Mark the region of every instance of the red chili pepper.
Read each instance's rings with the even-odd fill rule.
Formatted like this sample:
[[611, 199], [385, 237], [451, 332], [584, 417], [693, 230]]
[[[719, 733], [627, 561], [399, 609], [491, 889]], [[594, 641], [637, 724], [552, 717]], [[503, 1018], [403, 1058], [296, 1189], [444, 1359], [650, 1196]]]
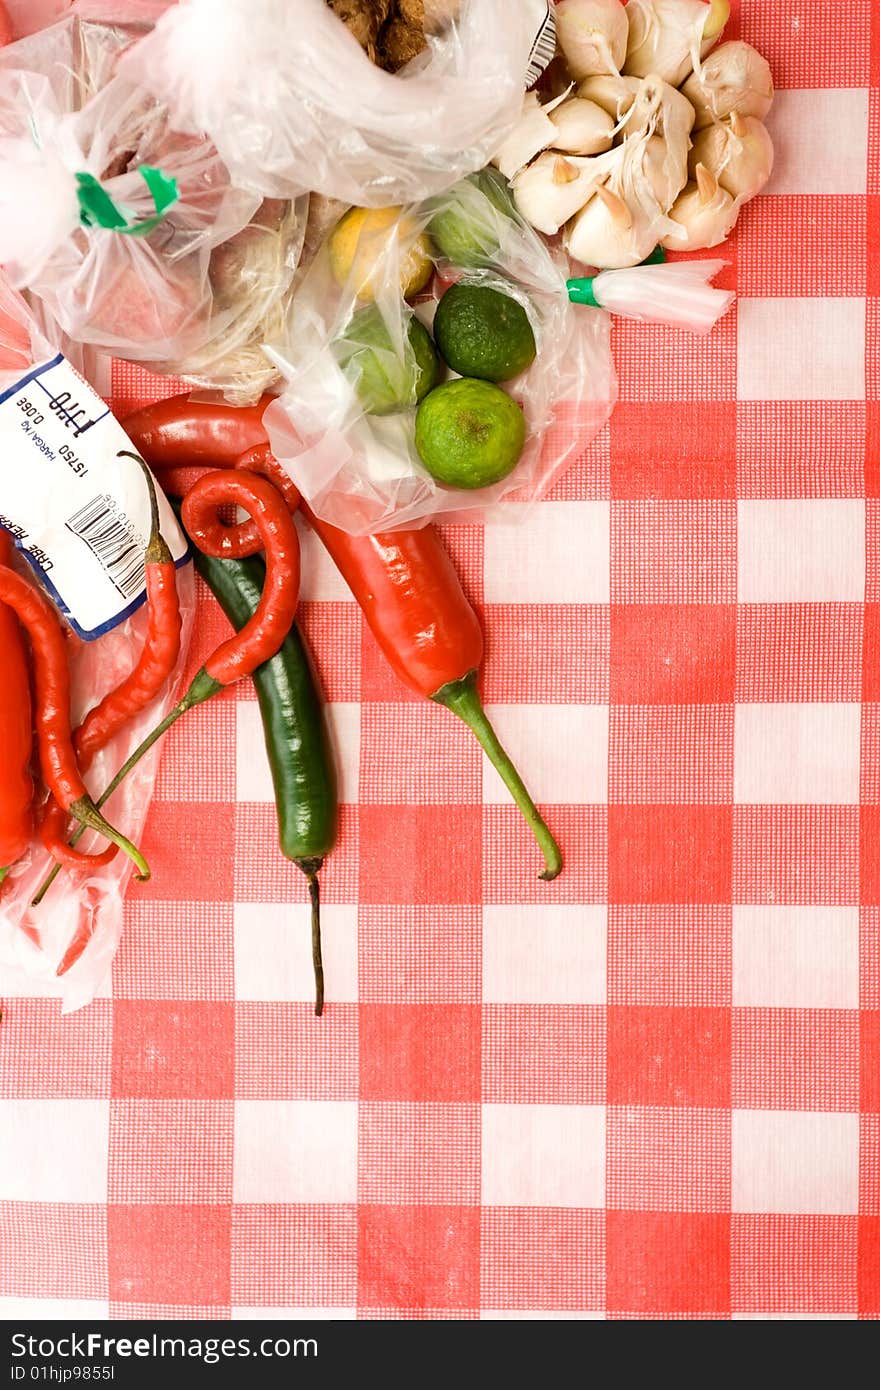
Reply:
[[[105, 747], [121, 729], [150, 704], [173, 673], [180, 655], [181, 621], [176, 581], [176, 570], [170, 550], [161, 535], [156, 489], [148, 468], [138, 456], [131, 455], [143, 468], [150, 498], [151, 532], [145, 558], [148, 627], [143, 649], [133, 670], [117, 688], [105, 696], [88, 714], [74, 736], [74, 744], [81, 772], [86, 771], [99, 751]], [[67, 867], [96, 869], [109, 863], [117, 852], [113, 844], [100, 854], [90, 854], [77, 850], [66, 842], [67, 818], [54, 798], [49, 798], [40, 829], [41, 842], [57, 861]], [[41, 901], [57, 872], [53, 870], [34, 898], [35, 906]]]
[[[553, 879], [563, 867], [559, 848], [487, 719], [477, 691], [477, 672], [483, 656], [482, 631], [446, 552], [433, 528], [354, 537], [315, 518], [303, 502], [302, 508], [351, 588], [379, 645], [399, 677], [415, 691], [447, 706], [469, 726], [506, 784], [545, 855], [544, 879]], [[197, 442], [200, 422], [192, 413], [194, 403], [181, 396], [163, 402], [166, 439], [157, 421], [145, 422], [146, 411], [125, 420], [125, 429], [153, 465], [155, 459], [170, 458], [169, 438], [186, 441], [190, 451], [174, 454], [176, 464], [195, 464], [204, 457], [203, 446]], [[204, 447], [214, 449], [214, 461], [237, 462], [246, 453], [252, 461], [269, 451], [266, 430], [260, 425], [261, 439], [249, 438], [245, 449], [232, 460], [229, 456], [241, 434], [256, 429], [252, 416], [240, 427], [235, 421], [236, 408], [215, 403], [210, 406], [210, 431]], [[233, 527], [228, 529], [226, 555], [242, 558], [253, 551], [247, 548], [247, 537]], [[254, 409], [262, 414], [264, 403]]]
[[130, 440], [155, 471], [195, 464], [209, 465], [213, 469], [233, 466], [236, 460], [252, 448], [267, 442], [267, 435], [262, 420], [263, 412], [274, 397], [264, 396], [257, 405], [249, 407], [231, 407], [221, 400], [199, 401], [191, 399], [188, 394], [159, 401], [128, 416], [122, 422]]
[[220, 506], [233, 505], [243, 508], [256, 523], [266, 555], [266, 576], [258, 608], [239, 632], [219, 646], [195, 676], [187, 692], [165, 719], [146, 737], [109, 784], [96, 805], [104, 804], [139, 760], [182, 715], [237, 680], [250, 675], [280, 650], [293, 622], [298, 604], [300, 573], [300, 549], [296, 527], [279, 492], [267, 479], [241, 471], [226, 470], [208, 473], [191, 490], [184, 502], [183, 519], [188, 531], [195, 538], [216, 524], [216, 512]]
[[[2, 752], [2, 786], [0, 790], [0, 882], [5, 875], [8, 867], [24, 853], [33, 834], [33, 801], [34, 789], [30, 766], [33, 748], [31, 693], [26, 649], [17, 618], [9, 608], [0, 604], [0, 650], [2, 657], [0, 668], [0, 748]], [[0, 530], [0, 564], [8, 567], [13, 549], [11, 540], [6, 530]]]
[[14, 33], [11, 19], [5, 6], [0, 0], [0, 49], [13, 41]]
[[48, 600], [36, 589], [11, 570], [0, 567], [0, 601], [13, 609], [30, 638], [35, 678], [37, 739], [43, 776], [47, 786], [62, 808], [85, 826], [96, 830], [124, 850], [137, 867], [141, 882], [150, 877], [149, 867], [138, 849], [103, 817], [87, 792], [77, 764], [70, 723], [70, 681], [66, 647], [60, 623]]

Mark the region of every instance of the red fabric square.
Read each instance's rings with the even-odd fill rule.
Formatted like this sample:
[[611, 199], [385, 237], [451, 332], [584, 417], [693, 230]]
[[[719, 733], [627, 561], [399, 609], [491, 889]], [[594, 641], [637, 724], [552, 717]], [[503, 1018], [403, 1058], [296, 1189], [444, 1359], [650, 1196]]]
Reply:
[[113, 1011], [113, 1057], [111, 1091], [112, 1096], [142, 1099], [232, 1099], [234, 1083], [234, 1009], [232, 1004], [218, 1002], [156, 1001], [147, 1006], [142, 1001], [116, 1000]]
[[608, 900], [617, 903], [719, 903], [731, 900], [733, 815], [731, 806], [681, 806], [610, 806], [608, 810]]
[[602, 1104], [605, 1097], [605, 1009], [597, 1005], [486, 1005], [483, 1010], [483, 1102], [505, 1104]]
[[248, 1204], [232, 1206], [231, 1297], [235, 1307], [352, 1307], [357, 1300], [357, 1208], [353, 1205], [312, 1205]]
[[880, 603], [867, 603], [864, 608], [863, 650], [862, 669], [862, 697], [863, 701], [880, 702]]
[[864, 905], [880, 905], [880, 806], [862, 805], [859, 810], [859, 875], [860, 885], [859, 902]]
[[730, 1218], [727, 1214], [612, 1211], [606, 1213], [607, 1245], [607, 1310], [635, 1316], [703, 1313], [723, 1319], [730, 1312]]
[[733, 701], [735, 680], [735, 607], [731, 605], [644, 605], [628, 607], [614, 604], [611, 608], [611, 699], [613, 703], [649, 704], [664, 703], [719, 703]]
[[608, 1008], [607, 1083], [609, 1104], [716, 1106], [731, 1106], [731, 1011], [719, 1008], [673, 1008], [612, 1006]]
[[131, 891], [153, 901], [231, 901], [233, 896], [235, 849], [235, 803], [198, 803], [153, 801], [140, 846], [153, 871], [149, 883], [135, 886]]
[[480, 1097], [480, 1008], [472, 1005], [373, 1005], [360, 1007], [360, 1097], [365, 1100], [456, 1101], [478, 1101]]
[[859, 1210], [862, 1215], [880, 1217], [880, 1113], [860, 1115], [859, 1158]]
[[366, 904], [478, 904], [481, 896], [481, 806], [400, 806], [363, 805], [359, 807], [361, 856], [358, 900]]
[[861, 1076], [860, 1109], [866, 1112], [880, 1113], [880, 1009], [863, 1010], [859, 1016]]
[[770, 1214], [745, 1214], [732, 1217], [731, 1264], [732, 1301], [735, 1312], [790, 1314], [797, 1313], [852, 1313], [856, 1312], [857, 1244], [857, 1217], [849, 1216]]
[[736, 494], [736, 402], [666, 404], [661, 412], [653, 402], [620, 401], [610, 421], [611, 487], [613, 498], [734, 498]]
[[540, 1209], [484, 1207], [482, 1211], [481, 1248], [481, 1304], [484, 1309], [497, 1310], [602, 1311], [605, 1297], [605, 1221], [603, 1211], [565, 1208]]
[[0, 1097], [27, 1098], [100, 1098], [106, 1095], [110, 1076], [111, 1052], [111, 1003], [106, 1000], [94, 1000], [89, 1009], [62, 1016], [56, 1000], [14, 998], [3, 1002], [0, 1030]]
[[110, 1205], [107, 1210], [109, 1298], [148, 1304], [209, 1305], [230, 1305], [231, 1206], [145, 1205]]
[[880, 1217], [861, 1216], [858, 1225], [858, 1273], [857, 1277], [858, 1297], [858, 1311], [861, 1316], [880, 1317]]
[[734, 1108], [815, 1111], [854, 1110], [858, 1107], [858, 1014], [842, 1009], [806, 1009], [740, 1008], [733, 1010], [732, 1101]]
[[478, 1207], [390, 1206], [361, 1205], [358, 1214], [358, 1304], [363, 1307], [398, 1307], [414, 1309], [459, 1309], [480, 1307], [480, 1213]]
[[[814, 88], [867, 86], [869, 78], [869, 45], [865, 42], [857, 51], [851, 41], [846, 7], [841, 8], [838, 0], [802, 0], [798, 7], [798, 25], [780, 26], [775, 22], [779, 14], [773, 6], [738, 5], [741, 14], [739, 36], [759, 49], [769, 62], [777, 88]], [[731, 35], [729, 27], [725, 32], [725, 39]]]
[[[880, 400], [869, 399], [865, 405], [866, 417], [865, 435], [866, 439], [864, 469], [865, 496], [869, 499], [880, 499]], [[869, 346], [869, 353], [874, 349]], [[872, 303], [877, 304], [876, 300]]]

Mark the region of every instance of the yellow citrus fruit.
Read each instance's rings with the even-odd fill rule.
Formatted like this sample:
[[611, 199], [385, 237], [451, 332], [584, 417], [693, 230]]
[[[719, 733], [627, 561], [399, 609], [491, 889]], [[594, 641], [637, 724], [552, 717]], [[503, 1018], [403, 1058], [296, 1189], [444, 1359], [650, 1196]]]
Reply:
[[378, 209], [351, 208], [339, 221], [330, 236], [328, 245], [332, 274], [339, 284], [346, 284], [350, 280], [358, 296], [364, 299], [372, 299], [383, 272], [381, 263], [391, 239], [397, 237], [402, 248], [400, 259], [400, 283], [402, 296], [409, 298], [423, 289], [430, 279], [433, 271], [429, 241], [425, 234], [416, 235], [416, 226], [397, 206]]

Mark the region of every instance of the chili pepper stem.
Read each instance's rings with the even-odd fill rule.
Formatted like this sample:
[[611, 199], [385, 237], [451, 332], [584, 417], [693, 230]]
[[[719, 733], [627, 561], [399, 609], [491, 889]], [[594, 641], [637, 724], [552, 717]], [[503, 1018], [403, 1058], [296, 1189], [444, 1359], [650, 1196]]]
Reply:
[[151, 521], [150, 537], [145, 554], [145, 565], [170, 563], [174, 560], [170, 549], [162, 536], [157, 491], [151, 472], [146, 462], [140, 455], [123, 449], [118, 456], [132, 459], [140, 465], [146, 482], [149, 498]]
[[137, 877], [140, 882], [147, 882], [150, 877], [150, 868], [145, 858], [133, 843], [105, 819], [91, 798], [83, 797], [69, 805], [69, 812], [85, 828], [90, 828], [97, 831], [112, 843], [116, 844], [129, 858], [138, 870]]
[[[202, 667], [194, 678], [188, 690], [179, 702], [151, 732], [134, 751], [98, 799], [94, 806], [95, 814], [107, 802], [127, 775], [156, 742], [190, 709], [210, 698], [222, 687]], [[32, 901], [32, 906], [39, 906], [57, 876], [61, 866], [57, 863], [44, 880]], [[75, 845], [90, 823], [77, 816], [84, 823], [71, 839], [70, 843]], [[102, 826], [93, 826], [123, 849], [122, 838], [116, 839]], [[75, 807], [70, 807], [71, 813], [77, 815]], [[103, 817], [99, 817], [104, 826]]]
[[549, 881], [555, 878], [562, 869], [561, 851], [552, 833], [536, 807], [515, 767], [499, 741], [482, 705], [477, 689], [476, 673], [472, 672], [458, 681], [452, 682], [442, 688], [431, 698], [456, 714], [472, 731], [491, 762], [498, 772], [531, 829], [545, 859], [545, 869], [538, 875], [542, 880]]
[[324, 862], [322, 858], [294, 860], [308, 880], [311, 908], [312, 955], [315, 981], [315, 1016], [322, 1016], [324, 1003], [324, 973], [322, 955], [320, 916], [320, 886], [318, 874]]

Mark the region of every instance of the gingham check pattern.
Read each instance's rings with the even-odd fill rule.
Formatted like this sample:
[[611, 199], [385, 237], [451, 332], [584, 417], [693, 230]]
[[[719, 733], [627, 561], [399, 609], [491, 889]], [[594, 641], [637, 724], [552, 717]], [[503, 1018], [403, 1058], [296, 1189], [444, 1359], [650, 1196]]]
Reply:
[[[769, 55], [780, 91], [771, 120], [779, 158], [772, 187], [747, 209], [726, 253], [739, 304], [707, 341], [619, 321], [614, 336], [622, 399], [611, 422], [523, 529], [453, 528], [447, 537], [489, 634], [484, 696], [567, 850], [567, 872], [552, 886], [536, 881], [536, 850], [469, 737], [445, 711], [411, 699], [387, 670], [327, 558], [308, 544], [304, 617], [326, 687], [342, 765], [342, 835], [324, 876], [329, 1008], [313, 1020], [304, 880], [278, 857], [256, 704], [246, 688], [199, 709], [168, 743], [146, 839], [155, 880], [131, 896], [123, 945], [103, 998], [66, 1020], [24, 980], [7, 978], [0, 1044], [0, 1311], [8, 1317], [295, 1315], [346, 1318], [876, 1318], [880, 1313], [880, 579], [880, 373], [880, 11], [827, 0], [785, 6], [742, 0], [731, 27]], [[206, 600], [194, 665], [224, 626]], [[155, 387], [118, 368], [114, 391], [134, 402]]]

